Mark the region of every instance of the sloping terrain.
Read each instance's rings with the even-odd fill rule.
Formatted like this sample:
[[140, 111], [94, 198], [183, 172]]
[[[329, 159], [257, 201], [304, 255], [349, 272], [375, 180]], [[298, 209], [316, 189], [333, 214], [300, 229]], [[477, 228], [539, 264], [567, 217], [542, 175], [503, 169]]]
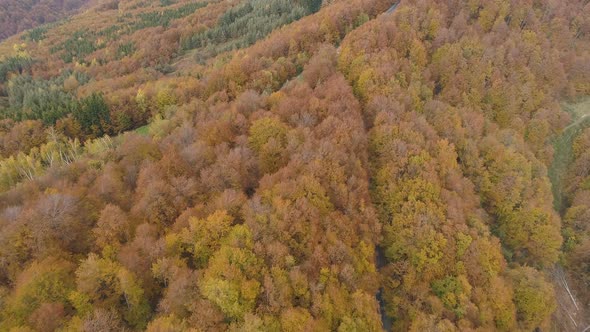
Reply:
[[588, 290], [589, 276], [589, 249], [590, 224], [587, 216], [590, 208], [589, 189], [590, 164], [588, 164], [589, 129], [590, 99], [585, 98], [564, 105], [564, 109], [572, 115], [572, 121], [554, 141], [555, 151], [554, 160], [549, 170], [549, 174], [552, 181], [555, 200], [555, 208], [562, 216], [563, 224], [564, 246], [563, 262], [565, 270], [558, 266], [553, 273], [556, 285], [557, 297], [561, 305], [558, 313], [565, 318], [560, 329], [565, 330], [582, 330], [590, 325], [590, 294]]
[[[0, 44], [0, 154], [0, 330], [91, 331], [369, 331], [580, 330], [585, 327], [571, 324], [570, 306], [587, 306], [588, 248], [587, 132], [573, 139], [573, 164], [566, 166], [564, 218], [555, 212], [548, 169], [556, 153], [552, 144], [572, 121], [560, 105], [590, 94], [590, 5], [587, 1], [455, 0], [228, 1], [119, 1], [116, 8], [102, 4], [47, 29], [39, 38], [16, 36]], [[560, 262], [577, 298], [562, 292], [561, 275], [553, 274]]]
[[[92, 0], [15, 0], [3, 0], [0, 4], [0, 40], [7, 38], [19, 32], [30, 29], [65, 18], [74, 13]], [[43, 31], [42, 27], [34, 32], [40, 35]]]
[[[69, 138], [83, 141], [106, 134], [113, 135], [143, 126], [168, 103], [175, 102], [185, 103], [198, 93], [199, 77], [205, 68], [204, 63], [217, 55], [249, 46], [278, 28], [303, 17], [319, 9], [318, 1], [289, 1], [285, 0], [233, 2], [216, 0], [204, 1], [145, 1], [132, 0], [104, 3], [67, 20], [48, 27], [41, 33], [31, 31], [0, 44], [0, 114], [6, 123], [17, 122], [23, 126], [13, 130], [12, 136], [29, 131], [53, 126]], [[23, 149], [13, 149], [0, 142], [0, 155], [9, 156], [21, 151], [26, 153], [31, 148], [44, 142], [39, 140]], [[99, 103], [87, 117], [80, 113], [84, 104], [93, 100]], [[176, 65], [181, 59], [185, 65], [179, 71]], [[137, 105], [142, 97], [151, 102]], [[8, 128], [12, 128], [12, 124], [4, 124]]]

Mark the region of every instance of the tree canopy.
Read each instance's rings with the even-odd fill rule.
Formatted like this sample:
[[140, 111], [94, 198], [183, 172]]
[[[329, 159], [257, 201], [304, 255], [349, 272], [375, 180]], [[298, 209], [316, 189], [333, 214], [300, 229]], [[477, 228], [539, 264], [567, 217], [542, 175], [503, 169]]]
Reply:
[[564, 266], [582, 307], [590, 297], [583, 285], [588, 282], [590, 133], [583, 129], [572, 134], [571, 161], [565, 168], [563, 211], [556, 209], [548, 170], [556, 154], [552, 140], [567, 131], [571, 116], [561, 104], [590, 94], [590, 38], [588, 1], [555, 2], [550, 0], [446, 1], [403, 0], [395, 7], [387, 0], [281, 1], [239, 1], [106, 1], [66, 20], [21, 34], [0, 45], [0, 330], [15, 331], [394, 331], [557, 330], [570, 318], [561, 314], [560, 281], [551, 273], [556, 264]]

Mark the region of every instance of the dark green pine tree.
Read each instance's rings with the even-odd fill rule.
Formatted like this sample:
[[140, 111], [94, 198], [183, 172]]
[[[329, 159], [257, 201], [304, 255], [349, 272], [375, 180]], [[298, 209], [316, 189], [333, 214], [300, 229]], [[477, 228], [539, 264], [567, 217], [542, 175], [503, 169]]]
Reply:
[[92, 95], [80, 101], [80, 105], [74, 113], [74, 117], [79, 124], [85, 136], [92, 138], [99, 137], [107, 133], [108, 133], [108, 128], [110, 124], [110, 113], [109, 108], [102, 94], [98, 93], [93, 93]]

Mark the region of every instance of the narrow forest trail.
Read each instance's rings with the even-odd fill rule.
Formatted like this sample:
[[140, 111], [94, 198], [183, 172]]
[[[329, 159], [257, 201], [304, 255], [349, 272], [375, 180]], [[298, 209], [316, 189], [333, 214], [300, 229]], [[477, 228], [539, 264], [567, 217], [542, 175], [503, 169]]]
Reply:
[[554, 139], [554, 156], [553, 161], [548, 170], [548, 175], [551, 181], [554, 199], [554, 209], [562, 215], [565, 208], [565, 198], [563, 194], [564, 179], [568, 168], [573, 159], [573, 149], [572, 145], [575, 138], [582, 130], [590, 126], [590, 97], [578, 102], [564, 105], [565, 110], [572, 115], [573, 122], [562, 130], [561, 135]]
[[[572, 115], [573, 120], [571, 124], [564, 128], [561, 134], [555, 138], [553, 143], [555, 151], [553, 161], [548, 170], [548, 175], [551, 181], [554, 200], [554, 208], [558, 212], [562, 218], [567, 207], [564, 191], [565, 181], [568, 170], [574, 158], [573, 151], [573, 142], [578, 135], [585, 129], [590, 127], [590, 96], [576, 103], [568, 104], [564, 105], [565, 110]], [[553, 281], [555, 288], [557, 303], [556, 319], [557, 329], [564, 331], [585, 331], [590, 327], [587, 315], [588, 313], [588, 308], [583, 308], [570, 288], [568, 281], [568, 273], [562, 268], [560, 264], [557, 264], [552, 272]]]
[[[393, 326], [393, 319], [389, 317], [386, 313], [386, 307], [385, 302], [383, 298], [383, 288], [380, 288], [376, 296], [379, 304], [379, 309], [381, 318], [382, 326], [385, 331], [391, 331]], [[385, 256], [385, 253], [383, 248], [378, 245], [375, 249], [375, 256], [376, 266], [379, 271], [382, 268], [387, 264], [387, 260]], [[394, 3], [383, 15], [391, 15], [397, 9], [401, 2], [401, 0]], [[340, 45], [337, 50], [337, 54], [340, 55]]]

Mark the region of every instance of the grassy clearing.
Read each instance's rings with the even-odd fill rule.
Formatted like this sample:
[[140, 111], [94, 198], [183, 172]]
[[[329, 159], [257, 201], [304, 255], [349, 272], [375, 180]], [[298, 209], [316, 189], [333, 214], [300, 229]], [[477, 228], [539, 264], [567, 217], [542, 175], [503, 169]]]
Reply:
[[147, 125], [143, 126], [136, 129], [135, 128], [135, 132], [141, 135], [149, 135], [150, 124]]
[[590, 127], [590, 96], [573, 103], [568, 103], [563, 105], [564, 110], [571, 114], [572, 118], [572, 123], [564, 129], [560, 135], [554, 139], [553, 143], [555, 152], [553, 161], [548, 171], [548, 174], [552, 184], [552, 188], [554, 199], [554, 206], [555, 210], [562, 214], [566, 207], [566, 201], [563, 192], [563, 182], [569, 166], [573, 160], [573, 153], [572, 144], [574, 139], [586, 128]]

